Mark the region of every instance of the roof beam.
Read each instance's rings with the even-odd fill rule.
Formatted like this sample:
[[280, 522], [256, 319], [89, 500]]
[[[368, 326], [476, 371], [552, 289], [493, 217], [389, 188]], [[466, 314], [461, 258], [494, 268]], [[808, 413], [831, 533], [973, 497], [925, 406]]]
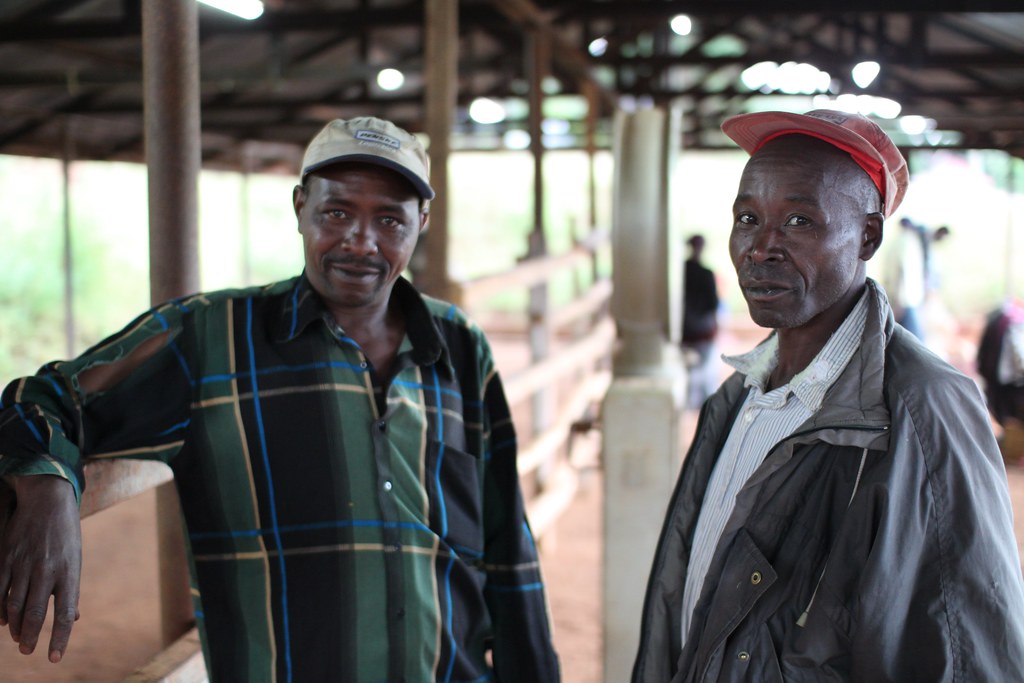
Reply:
[[637, 2], [633, 0], [610, 0], [599, 3], [581, 2], [559, 12], [556, 7], [553, 22], [561, 23], [567, 20], [627, 17], [634, 19], [669, 18], [680, 13], [695, 16], [781, 16], [799, 14], [854, 14], [866, 12], [890, 13], [987, 12], [1019, 12], [1021, 7], [1019, 0], [847, 0], [838, 12], [833, 0], [788, 0], [784, 3], [767, 3], [762, 0], [669, 0], [662, 2]]
[[502, 14], [525, 29], [535, 29], [545, 36], [551, 46], [551, 56], [553, 61], [579, 81], [592, 83], [603, 102], [612, 109], [618, 104], [616, 95], [594, 79], [591, 73], [592, 63], [590, 57], [571, 44], [557, 31], [544, 13], [530, 0], [490, 0], [491, 5]]

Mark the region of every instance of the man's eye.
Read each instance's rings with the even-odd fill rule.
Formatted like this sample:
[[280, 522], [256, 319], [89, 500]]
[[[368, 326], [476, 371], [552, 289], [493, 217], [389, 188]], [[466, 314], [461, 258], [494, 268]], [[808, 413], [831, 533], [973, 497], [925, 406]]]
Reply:
[[391, 216], [383, 216], [378, 219], [382, 227], [385, 227], [391, 230], [399, 230], [404, 227], [404, 225], [401, 219]]
[[794, 215], [789, 218], [786, 223], [787, 226], [806, 226], [810, 224], [810, 220], [804, 216], [798, 215]]
[[756, 224], [756, 220], [752, 214], [746, 213], [741, 213], [736, 216], [735, 223], [743, 225], [752, 225]]
[[345, 217], [345, 213], [344, 210], [338, 209], [331, 209], [327, 211], [329, 216], [336, 219], [340, 219]]

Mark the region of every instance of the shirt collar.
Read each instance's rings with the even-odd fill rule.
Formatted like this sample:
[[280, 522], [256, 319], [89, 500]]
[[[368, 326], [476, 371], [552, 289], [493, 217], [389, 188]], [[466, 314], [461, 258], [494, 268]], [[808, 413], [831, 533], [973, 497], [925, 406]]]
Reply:
[[[434, 323], [433, 317], [424, 299], [411, 283], [400, 276], [395, 282], [390, 298], [398, 305], [406, 319], [406, 335], [400, 345], [399, 353], [410, 351], [414, 362], [419, 365], [429, 365], [443, 360], [442, 366], [450, 366], [449, 352], [443, 338]], [[322, 323], [330, 330], [339, 330], [343, 335], [344, 331], [337, 324], [304, 273], [296, 280], [291, 292], [284, 298], [274, 337], [277, 342], [284, 343], [290, 342], [304, 332], [307, 327], [316, 323]]]
[[[786, 395], [793, 394], [806, 407], [813, 412], [820, 408], [826, 392], [845, 368], [855, 352], [864, 332], [868, 313], [868, 294], [866, 290], [851, 312], [807, 367], [795, 375], [788, 384]], [[749, 352], [735, 356], [723, 356], [723, 360], [745, 376], [744, 385], [764, 392], [770, 374], [778, 362], [778, 336], [774, 331], [769, 337]]]

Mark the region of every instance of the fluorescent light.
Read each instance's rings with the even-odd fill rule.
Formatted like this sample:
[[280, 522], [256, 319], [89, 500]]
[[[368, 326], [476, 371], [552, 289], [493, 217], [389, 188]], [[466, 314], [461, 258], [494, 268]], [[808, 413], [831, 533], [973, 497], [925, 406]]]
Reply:
[[530, 144], [530, 134], [526, 131], [519, 129], [510, 129], [503, 134], [503, 142], [506, 148], [510, 149], [521, 150], [528, 148]]
[[681, 36], [686, 36], [690, 34], [692, 30], [692, 21], [690, 17], [684, 14], [680, 14], [672, 18], [670, 22], [670, 27], [673, 32]]
[[197, 0], [201, 3], [244, 19], [251, 20], [258, 18], [263, 14], [264, 8], [262, 0]]
[[503, 121], [506, 117], [506, 110], [502, 104], [490, 98], [480, 97], [472, 101], [469, 107], [469, 115], [472, 120], [481, 124], [493, 124]]
[[852, 68], [851, 74], [855, 84], [861, 88], [865, 88], [873, 82], [880, 72], [880, 66], [878, 62], [872, 61], [865, 61], [859, 63]]
[[377, 75], [377, 83], [383, 90], [392, 91], [399, 89], [404, 84], [405, 78], [403, 73], [397, 69], [389, 68], [384, 68]]
[[604, 55], [606, 53], [608, 46], [608, 40], [604, 37], [600, 37], [591, 41], [588, 47], [588, 50], [591, 55], [597, 57]]
[[918, 115], [908, 115], [900, 118], [899, 123], [901, 130], [908, 135], [920, 135], [935, 127], [935, 121]]

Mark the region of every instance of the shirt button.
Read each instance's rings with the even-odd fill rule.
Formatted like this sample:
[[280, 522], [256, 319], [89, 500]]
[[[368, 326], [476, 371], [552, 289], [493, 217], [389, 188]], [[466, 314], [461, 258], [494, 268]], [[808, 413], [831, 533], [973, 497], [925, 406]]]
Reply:
[[398, 608], [396, 611], [396, 617], [400, 619], [405, 617], [406, 612], [404, 608]]
[[363, 369], [366, 369], [368, 365], [368, 364], [365, 360], [361, 362], [360, 362], [359, 366]]
[[382, 420], [383, 421], [381, 421], [377, 423], [377, 427], [380, 432], [385, 432], [386, 430], [386, 422]]
[[759, 585], [762, 580], [762, 574], [758, 571], [754, 571], [751, 576], [750, 582], [754, 585]]
[[738, 653], [737, 657], [740, 661], [744, 661], [745, 662], [749, 660], [750, 656], [748, 652], [744, 651]]
[[383, 487], [385, 491], [391, 491], [393, 487], [393, 483], [389, 480], [387, 480], [383, 483]]

